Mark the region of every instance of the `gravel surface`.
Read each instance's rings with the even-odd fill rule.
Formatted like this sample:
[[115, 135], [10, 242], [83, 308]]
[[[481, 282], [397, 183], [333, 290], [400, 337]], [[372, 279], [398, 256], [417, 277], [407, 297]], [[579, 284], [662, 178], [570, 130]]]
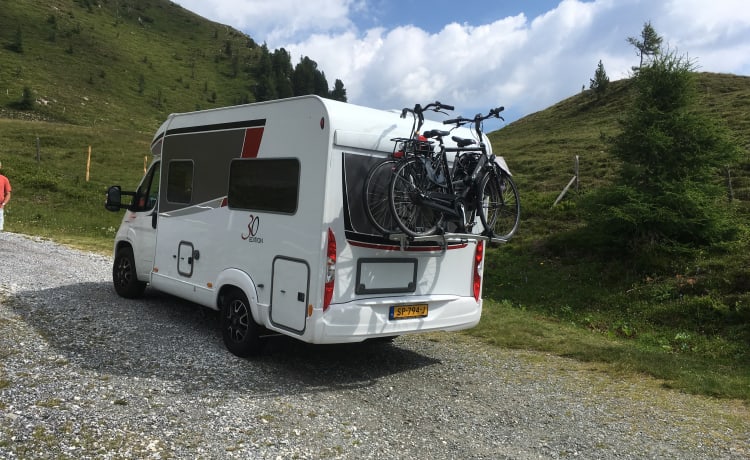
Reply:
[[400, 337], [393, 342], [327, 346], [307, 345], [285, 337], [271, 337], [261, 358], [242, 360], [224, 350], [215, 314], [196, 305], [147, 289], [145, 297], [134, 302], [117, 297], [110, 284], [111, 258], [79, 251], [44, 240], [8, 233], [0, 235], [0, 458], [254, 458], [513, 459], [540, 458], [748, 458], [750, 454], [750, 411], [746, 404], [687, 395], [665, 389], [649, 378], [615, 378], [591, 365], [544, 354], [492, 348], [460, 333]]

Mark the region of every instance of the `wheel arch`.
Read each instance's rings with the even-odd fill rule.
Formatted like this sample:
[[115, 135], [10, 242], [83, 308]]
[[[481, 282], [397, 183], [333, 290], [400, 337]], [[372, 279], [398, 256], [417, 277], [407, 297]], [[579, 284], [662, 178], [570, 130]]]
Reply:
[[128, 240], [123, 239], [116, 242], [114, 249], [114, 254], [116, 255], [118, 251], [119, 251], [124, 248], [129, 248], [132, 250], [134, 250], [132, 243]]
[[217, 279], [217, 293], [215, 301], [215, 308], [220, 311], [224, 297], [230, 290], [237, 289], [243, 292], [250, 305], [252, 315], [255, 322], [261, 325], [265, 325], [266, 321], [266, 315], [259, 305], [256, 285], [248, 274], [238, 269], [231, 268], [225, 270], [220, 273]]

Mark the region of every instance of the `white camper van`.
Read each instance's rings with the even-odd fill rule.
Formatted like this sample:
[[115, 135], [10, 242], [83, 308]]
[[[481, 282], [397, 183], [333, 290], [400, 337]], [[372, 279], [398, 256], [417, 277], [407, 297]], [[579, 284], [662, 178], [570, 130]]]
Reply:
[[[113, 282], [118, 295], [135, 299], [148, 286], [220, 311], [223, 339], [230, 352], [242, 356], [258, 353], [262, 336], [271, 331], [312, 343], [340, 343], [437, 330], [459, 330], [473, 327], [480, 321], [484, 243], [482, 236], [431, 236], [418, 241], [383, 235], [374, 229], [362, 207], [363, 180], [371, 166], [392, 154], [392, 138], [409, 136], [413, 122], [394, 113], [308, 96], [169, 116], [156, 133], [151, 146], [154, 160], [135, 192], [123, 192], [118, 185], [109, 189], [106, 207], [111, 210], [127, 209], [114, 244]], [[121, 195], [132, 196], [125, 204]], [[454, 133], [471, 137], [468, 131]]]

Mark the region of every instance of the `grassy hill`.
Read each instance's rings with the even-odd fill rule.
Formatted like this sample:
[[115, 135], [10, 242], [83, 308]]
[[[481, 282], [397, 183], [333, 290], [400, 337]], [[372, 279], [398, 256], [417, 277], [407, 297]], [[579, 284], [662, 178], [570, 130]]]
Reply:
[[[644, 273], [618, 260], [605, 260], [560, 248], [557, 238], [582, 225], [576, 204], [579, 196], [613, 180], [618, 164], [608, 152], [608, 138], [619, 132], [618, 121], [629, 100], [629, 80], [612, 82], [606, 95], [598, 101], [585, 91], [491, 133], [494, 150], [506, 156], [521, 193], [522, 215], [520, 231], [511, 243], [488, 251], [485, 280], [485, 309], [481, 325], [469, 332], [497, 345], [542, 350], [594, 363], [595, 367], [625, 375], [648, 374], [664, 380], [665, 385], [692, 392], [750, 400], [750, 272], [747, 261], [749, 238], [704, 251], [695, 259], [675, 260], [662, 270]], [[98, 251], [109, 251], [122, 215], [103, 210], [104, 190], [113, 183], [132, 189], [142, 175], [152, 133], [169, 113], [233, 104], [252, 99], [252, 69], [262, 51], [250, 37], [197, 16], [166, 0], [2, 1], [3, 13], [0, 17], [0, 159], [14, 187], [13, 199], [6, 211], [7, 230], [43, 236]], [[704, 73], [697, 76], [701, 95], [700, 109], [721, 117], [750, 150], [750, 77]], [[747, 163], [730, 166], [737, 218], [745, 227], [749, 220], [750, 183]], [[551, 206], [572, 176], [575, 156], [579, 156], [579, 189], [572, 189], [557, 207]], [[32, 91], [33, 110], [18, 110], [25, 87]], [[89, 146], [92, 152], [88, 181], [86, 174]]]
[[0, 17], [0, 105], [4, 117], [27, 117], [31, 115], [10, 110], [8, 106], [22, 99], [24, 87], [31, 89], [35, 103], [34, 118], [94, 127], [99, 125], [150, 132], [171, 112], [181, 112], [253, 101], [254, 78], [252, 74], [263, 51], [250, 37], [229, 27], [206, 20], [167, 0], [44, 0], [40, 1], [2, 1], [3, 13]]
[[[645, 272], [624, 259], [604, 259], [586, 252], [586, 241], [577, 241], [573, 252], [560, 245], [561, 237], [582, 226], [577, 207], [577, 198], [613, 180], [619, 163], [608, 153], [608, 139], [619, 131], [618, 122], [630, 99], [631, 80], [613, 82], [606, 96], [598, 101], [585, 91], [490, 134], [494, 150], [506, 156], [521, 192], [522, 218], [518, 235], [508, 246], [489, 252], [491, 282], [486, 282], [485, 296], [502, 301], [499, 308], [490, 310], [474, 333], [503, 346], [531, 347], [595, 362], [607, 362], [626, 372], [641, 372], [665, 379], [665, 385], [711, 394], [749, 398], [750, 382], [743, 374], [750, 376], [750, 279], [746, 254], [750, 251], [747, 231], [750, 220], [750, 178], [747, 157], [742, 164], [730, 165], [729, 173], [714, 179], [725, 184], [731, 176], [734, 211], [745, 233], [738, 241], [703, 250], [694, 258], [676, 258], [665, 262], [663, 268]], [[723, 120], [746, 151], [750, 150], [750, 77], [704, 73], [695, 75], [701, 94], [698, 108]], [[579, 190], [572, 189], [558, 205], [553, 207], [556, 198], [574, 175], [574, 157], [579, 159]], [[590, 341], [594, 336], [610, 338], [606, 343]], [[528, 312], [535, 320], [530, 327]]]
[[[608, 138], [617, 133], [619, 128], [617, 121], [622, 114], [629, 99], [630, 80], [621, 80], [610, 83], [606, 97], [598, 101], [587, 91], [564, 100], [542, 111], [532, 114], [505, 127], [490, 136], [494, 146], [506, 155], [514, 170], [520, 175], [526, 190], [554, 195], [552, 201], [572, 176], [575, 155], [580, 155], [580, 187], [594, 188], [611, 179], [613, 170], [611, 157], [606, 154]], [[701, 73], [696, 76], [700, 97], [699, 110], [703, 110], [723, 120], [743, 142], [746, 148], [750, 149], [750, 113], [747, 109], [750, 104], [750, 77], [724, 74]]]

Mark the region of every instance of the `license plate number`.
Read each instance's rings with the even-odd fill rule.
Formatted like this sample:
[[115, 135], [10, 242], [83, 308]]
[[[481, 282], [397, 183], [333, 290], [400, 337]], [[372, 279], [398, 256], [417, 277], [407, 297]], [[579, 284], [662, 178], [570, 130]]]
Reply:
[[394, 320], [398, 319], [417, 318], [426, 317], [428, 314], [428, 304], [415, 304], [413, 305], [390, 306], [389, 319]]

